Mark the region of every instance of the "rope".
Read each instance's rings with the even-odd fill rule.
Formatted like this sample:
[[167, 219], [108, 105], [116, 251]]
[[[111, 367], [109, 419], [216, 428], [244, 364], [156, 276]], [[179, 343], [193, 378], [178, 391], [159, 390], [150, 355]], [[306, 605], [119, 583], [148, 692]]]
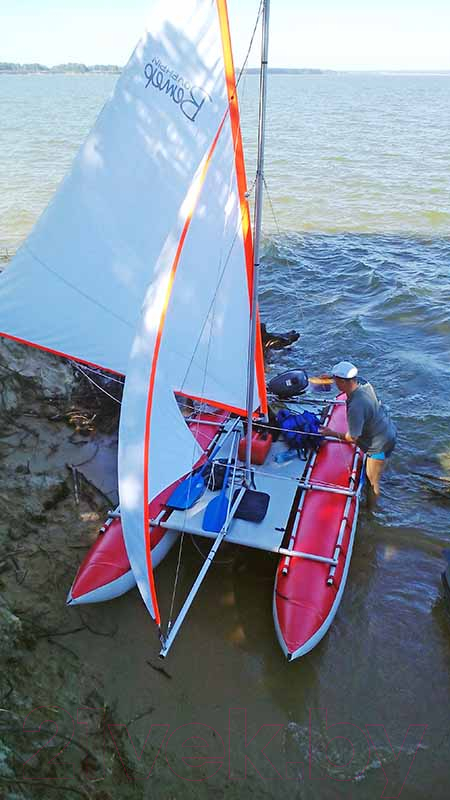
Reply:
[[76, 369], [94, 386], [101, 391], [111, 399], [115, 402], [121, 405], [121, 400], [115, 397], [89, 377], [83, 370], [76, 362], [70, 361], [71, 365]]
[[174, 607], [175, 599], [178, 583], [181, 564], [181, 558], [185, 534], [182, 532], [180, 539], [180, 543], [178, 555], [178, 559], [176, 572], [174, 581], [173, 590], [170, 609], [168, 618], [167, 633], [168, 634], [171, 627]]
[[[179, 550], [178, 555], [178, 559], [176, 571], [174, 579], [173, 589], [170, 609], [168, 617], [167, 634], [169, 633], [171, 627], [175, 600], [179, 578], [180, 569], [181, 565], [181, 559], [184, 540], [185, 534], [183, 530], [181, 537]], [[220, 431], [219, 430], [213, 438], [209, 446], [211, 449], [214, 443], [220, 435]], [[184, 512], [184, 519], [186, 520], [188, 511], [187, 508]], [[202, 553], [203, 558], [205, 558]]]
[[250, 42], [247, 53], [237, 79], [236, 84], [236, 88], [240, 81], [243, 74], [249, 58], [250, 53], [252, 48], [258, 25], [263, 9], [264, 0], [261, 0], [258, 12]]
[[323, 438], [331, 438], [336, 441], [341, 441], [341, 443], [345, 443], [337, 437], [325, 437], [324, 434], [316, 433], [305, 431], [301, 429], [287, 429], [280, 427], [269, 425], [265, 423], [257, 423], [257, 422], [253, 424], [257, 427], [261, 427], [265, 430], [270, 430], [277, 431], [283, 433], [298, 433], [303, 434], [306, 436], [313, 436]]
[[247, 199], [252, 195], [256, 185], [256, 175], [251, 185], [248, 189], [245, 195]]
[[[208, 555], [203, 552], [199, 546], [196, 541], [196, 537], [191, 534], [190, 536], [192, 543], [204, 562], [206, 560]], [[233, 562], [234, 558], [227, 560], [218, 560], [215, 557], [212, 566], [221, 565], [219, 566], [228, 565]]]
[[[248, 61], [255, 37], [260, 19], [263, 11], [263, 0], [261, 0], [253, 31], [250, 39], [250, 43], [248, 48], [247, 53], [237, 79], [236, 82], [236, 88], [237, 88], [243, 75]], [[256, 184], [256, 175], [252, 183], [245, 194], [247, 200], [251, 195], [252, 195]]]
[[[206, 326], [212, 312], [213, 317], [210, 323], [211, 331], [212, 331], [214, 320], [214, 310], [217, 296], [225, 274], [226, 269], [230, 260], [239, 231], [242, 227], [243, 219], [243, 215], [241, 214], [235, 233], [222, 269], [220, 272], [220, 265], [222, 260], [223, 254], [221, 249], [219, 260], [218, 279], [215, 291], [202, 326], [194, 349], [181, 384], [181, 390], [182, 390], [195, 357]], [[263, 8], [263, 0], [261, 0], [257, 16], [247, 52], [236, 82], [237, 87], [244, 73], [252, 47]], [[203, 388], [206, 383], [206, 375], [209, 358], [212, 337], [210, 335], [208, 344], [207, 357], [204, 372], [204, 379]], [[233, 179], [234, 171], [234, 162], [230, 173], [229, 180], [229, 189], [231, 189], [231, 183]], [[234, 145], [234, 156], [236, 156], [237, 139]], [[226, 226], [226, 218], [224, 224], [223, 233], [224, 234]], [[223, 240], [223, 235], [222, 236], [221, 243]]]
[[[281, 230], [272, 200], [268, 185], [264, 175], [264, 188], [266, 193], [273, 218], [279, 239], [281, 240], [283, 233], [286, 237], [289, 233], [285, 230]], [[285, 264], [284, 265], [288, 272], [290, 286], [293, 294], [295, 294], [297, 288], [291, 272], [291, 268], [286, 257], [284, 260]], [[299, 306], [298, 311], [302, 325], [304, 325], [304, 312], [301, 306]]]
[[[110, 377], [109, 373], [106, 377], [110, 381], [118, 383], [123, 386], [124, 384], [124, 378], [115, 378], [111, 375]], [[99, 373], [103, 375], [103, 373], [97, 368], [90, 367], [86, 365], [83, 365], [83, 369], [91, 372], [98, 375]], [[80, 365], [76, 361], [76, 366], [80, 367]]]
[[[263, 470], [258, 470], [258, 476], [264, 476], [274, 480], [290, 481], [296, 483], [302, 483], [303, 479], [298, 477], [281, 475], [271, 472], [267, 472]], [[314, 478], [310, 478], [307, 482], [324, 488], [333, 489], [346, 489], [349, 487], [331, 483]], [[302, 459], [298, 460], [305, 464], [307, 464]], [[351, 469], [349, 469], [349, 474], [351, 474]]]
[[274, 220], [277, 230], [277, 232], [281, 239], [282, 232], [281, 231], [272, 201], [271, 197], [266, 180], [265, 175], [263, 181], [267, 196]]

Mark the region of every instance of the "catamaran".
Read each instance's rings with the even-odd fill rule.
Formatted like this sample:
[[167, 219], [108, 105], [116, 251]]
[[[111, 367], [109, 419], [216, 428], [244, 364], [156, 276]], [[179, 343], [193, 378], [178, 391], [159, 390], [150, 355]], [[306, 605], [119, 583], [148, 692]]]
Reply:
[[[136, 585], [159, 631], [162, 657], [166, 656], [223, 541], [265, 550], [278, 556], [273, 598], [274, 627], [283, 652], [290, 661], [309, 652], [323, 637], [334, 618], [345, 587], [355, 535], [362, 481], [364, 455], [351, 444], [330, 439], [294, 456], [269, 420], [259, 319], [258, 294], [264, 185], [264, 162], [270, 1], [262, 0], [259, 13], [262, 21], [259, 128], [253, 228], [250, 216], [235, 74], [225, 0], [183, 0], [154, 10], [150, 29], [139, 43], [61, 187], [0, 280], [0, 327], [4, 336], [126, 376], [119, 426], [119, 507], [110, 514], [95, 545], [84, 560], [68, 598], [69, 604], [109, 599]], [[154, 568], [177, 541], [181, 548], [186, 533], [212, 540], [211, 549], [175, 620], [161, 620]], [[315, 409], [322, 423], [339, 431], [346, 430], [345, 401], [339, 397], [325, 402], [315, 399]], [[295, 411], [314, 408], [304, 386], [276, 402]], [[183, 399], [194, 407], [189, 417], [182, 413]]]

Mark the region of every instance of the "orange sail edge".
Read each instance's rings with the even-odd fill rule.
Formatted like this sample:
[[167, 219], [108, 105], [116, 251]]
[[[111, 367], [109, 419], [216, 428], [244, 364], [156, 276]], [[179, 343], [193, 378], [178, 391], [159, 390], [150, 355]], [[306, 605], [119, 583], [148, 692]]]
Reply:
[[[246, 262], [247, 277], [250, 307], [252, 300], [254, 265], [253, 246], [249, 206], [247, 198], [247, 183], [240, 123], [240, 116], [235, 75], [228, 15], [226, 0], [216, 0], [221, 34], [228, 96], [230, 119], [235, 151], [235, 161], [237, 181], [241, 211], [242, 229]], [[256, 348], [255, 363], [257, 382], [262, 414], [267, 414], [268, 409], [262, 341], [259, 322], [259, 309], [257, 309]]]
[[[202, 403], [206, 404], [215, 408], [229, 412], [236, 415], [246, 417], [248, 412], [245, 407], [241, 407], [229, 405], [216, 400], [200, 396], [196, 396], [182, 391], [175, 391], [175, 394]], [[257, 409], [253, 411], [253, 415], [256, 419], [260, 416], [260, 412], [263, 413], [262, 409]]]
[[202, 170], [197, 180], [196, 191], [192, 194], [191, 204], [186, 217], [170, 273], [159, 324], [153, 355], [150, 377], [146, 413], [144, 447], [144, 477], [143, 508], [144, 530], [147, 573], [156, 624], [160, 627], [161, 620], [153, 572], [151, 553], [149, 503], [149, 488], [148, 484], [149, 466], [150, 432], [154, 390], [157, 366], [164, 326], [176, 273], [186, 238], [199, 197], [221, 132], [225, 121], [225, 115], [220, 124], [203, 165]]
[[75, 361], [80, 364], [104, 371], [120, 377], [125, 377], [125, 374], [113, 369], [79, 357], [72, 355], [66, 353], [19, 337], [0, 331], [0, 338], [4, 338], [17, 343], [25, 345], [68, 360]]

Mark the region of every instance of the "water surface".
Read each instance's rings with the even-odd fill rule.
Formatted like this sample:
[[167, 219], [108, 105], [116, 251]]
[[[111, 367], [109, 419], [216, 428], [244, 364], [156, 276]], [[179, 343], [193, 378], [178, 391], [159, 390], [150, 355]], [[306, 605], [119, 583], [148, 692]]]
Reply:
[[[443, 548], [449, 544], [450, 502], [423, 473], [450, 477], [450, 138], [449, 76], [326, 75], [322, 76], [276, 76], [270, 80], [266, 177], [270, 200], [266, 204], [261, 300], [262, 317], [275, 329], [299, 328], [302, 337], [292, 349], [270, 358], [269, 373], [304, 365], [313, 375], [342, 358], [354, 360], [390, 408], [399, 428], [399, 441], [383, 485], [383, 496], [377, 513], [361, 515], [347, 587], [337, 618], [325, 640], [312, 654], [289, 666], [281, 656], [272, 626], [271, 601], [275, 565], [271, 556], [227, 549], [201, 593], [170, 659], [170, 670], [176, 677], [176, 691], [165, 693], [162, 723], [199, 721], [215, 726], [226, 737], [229, 707], [246, 707], [252, 734], [263, 724], [282, 723], [284, 732], [272, 750], [291, 778], [269, 782], [271, 796], [324, 799], [340, 797], [371, 799], [382, 795], [387, 775], [397, 797], [419, 741], [410, 725], [428, 725], [401, 796], [413, 800], [427, 796], [443, 800], [448, 796], [450, 625], [440, 586]], [[0, 76], [0, 250], [14, 252], [51, 196], [115, 82], [113, 76]], [[93, 610], [100, 620], [114, 613], [119, 625], [120, 647], [109, 670], [110, 641], [96, 649], [79, 641], [80, 653], [104, 671], [106, 687], [126, 719], [141, 711], [149, 691], [142, 665], [152, 637], [150, 623], [136, 593]], [[253, 181], [257, 82], [252, 75], [241, 83], [243, 130], [250, 185]], [[181, 586], [188, 588], [202, 557], [188, 540]], [[175, 553], [158, 570], [165, 603], [169, 603], [176, 558]], [[372, 729], [374, 744], [368, 755], [366, 725], [384, 726], [390, 743], [380, 727]], [[330, 740], [340, 732], [354, 741], [353, 761], [345, 739]], [[327, 724], [352, 723], [358, 727], [327, 730]]]

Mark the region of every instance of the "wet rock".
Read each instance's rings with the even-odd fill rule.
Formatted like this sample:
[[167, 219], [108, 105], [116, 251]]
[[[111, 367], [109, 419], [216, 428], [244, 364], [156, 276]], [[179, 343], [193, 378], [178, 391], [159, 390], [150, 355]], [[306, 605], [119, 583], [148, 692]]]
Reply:
[[0, 338], [0, 412], [6, 412], [31, 405], [36, 411], [36, 407], [53, 399], [69, 401], [74, 389], [74, 378], [73, 369], [69, 362], [45, 352], [15, 342]]

